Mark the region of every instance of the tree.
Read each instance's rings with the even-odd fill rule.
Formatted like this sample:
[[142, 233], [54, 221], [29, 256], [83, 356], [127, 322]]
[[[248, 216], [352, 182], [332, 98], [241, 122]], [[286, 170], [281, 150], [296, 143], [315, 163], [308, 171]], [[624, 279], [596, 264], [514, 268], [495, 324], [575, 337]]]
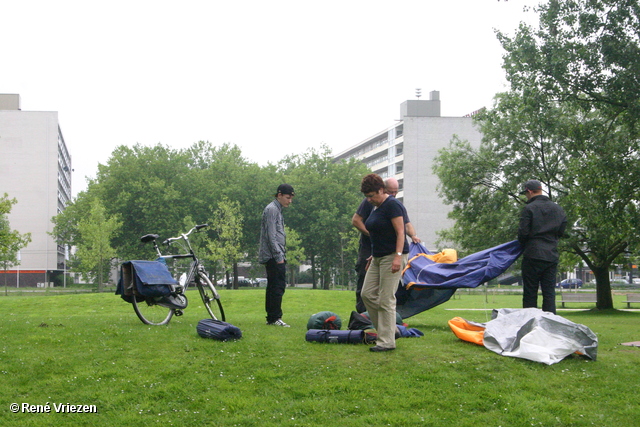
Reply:
[[513, 90], [525, 91], [529, 88], [536, 88], [546, 95], [561, 102], [576, 103], [586, 111], [594, 109], [611, 118], [623, 115], [621, 123], [636, 129], [640, 107], [640, 81], [638, 77], [640, 70], [640, 46], [638, 39], [640, 28], [640, 4], [635, 0], [550, 0], [538, 8], [540, 23], [538, 31], [522, 23], [515, 36], [511, 38], [500, 32], [496, 33], [507, 53], [504, 59], [504, 67]]
[[241, 224], [241, 242], [242, 252], [250, 257], [257, 252], [262, 210], [272, 192], [276, 167], [272, 165], [261, 167], [244, 159], [239, 148], [228, 144], [216, 147], [207, 142], [201, 141], [184, 150], [176, 150], [159, 144], [150, 148], [139, 145], [117, 147], [104, 165], [99, 165], [97, 177], [89, 182], [88, 190], [82, 193], [60, 214], [53, 218], [55, 234], [60, 242], [77, 246], [83, 241], [77, 226], [81, 219], [87, 217], [92, 200], [97, 198], [101, 201], [109, 216], [118, 215], [124, 225], [112, 237], [112, 245], [120, 259], [139, 259], [150, 258], [155, 255], [149, 245], [141, 246], [138, 238], [144, 234], [153, 233], [163, 236], [174, 236], [184, 231], [184, 218], [193, 219], [189, 226], [209, 222], [214, 227], [219, 219], [212, 216], [223, 197], [238, 205], [245, 219]]
[[208, 248], [211, 254], [210, 258], [214, 261], [220, 260], [224, 267], [227, 273], [233, 268], [234, 275], [233, 286], [234, 290], [238, 288], [237, 273], [237, 263], [244, 255], [241, 249], [242, 229], [243, 217], [240, 211], [239, 202], [231, 201], [225, 196], [223, 196], [214, 212], [213, 218], [210, 222], [217, 238], [208, 244]]
[[[64, 210], [50, 219], [54, 225], [53, 230], [49, 233], [57, 242], [60, 247], [72, 247], [80, 245], [82, 241], [82, 237], [79, 232], [78, 225], [82, 218], [88, 218], [92, 203], [92, 198], [88, 192], [81, 192], [72, 202], [68, 204]], [[72, 267], [79, 261], [75, 256], [70, 261], [68, 265]]]
[[539, 7], [540, 28], [536, 31], [522, 23], [513, 39], [499, 32], [498, 37], [506, 51], [503, 65], [512, 88], [509, 92], [497, 95], [493, 109], [482, 112], [476, 118], [484, 137], [481, 147], [475, 152], [464, 141], [452, 141], [450, 147], [439, 154], [434, 169], [441, 181], [440, 190], [446, 201], [454, 205], [451, 215], [457, 222], [446, 234], [470, 250], [515, 237], [517, 216], [523, 202], [517, 195], [518, 185], [530, 178], [539, 179], [550, 196], [563, 206], [573, 228], [561, 247], [578, 255], [595, 274], [597, 285], [597, 309], [613, 308], [608, 270], [625, 251], [636, 251], [640, 244], [640, 196], [636, 188], [640, 178], [640, 84], [639, 7], [636, 1], [553, 0]]
[[354, 286], [354, 290], [357, 280], [355, 267], [359, 246], [360, 232], [353, 227], [345, 232], [340, 232], [340, 238], [341, 244], [340, 249], [341, 263], [339, 272], [341, 285], [347, 285], [351, 282]]
[[286, 244], [287, 269], [288, 269], [290, 278], [289, 283], [295, 286], [297, 278], [296, 272], [306, 259], [304, 249], [301, 245], [302, 241], [298, 233], [294, 230], [287, 226], [285, 226]]
[[[11, 211], [12, 206], [17, 203], [16, 199], [9, 199], [8, 194], [4, 193], [3, 197], [0, 200], [0, 262], [4, 266], [5, 274], [9, 267], [20, 264], [17, 258], [18, 251], [24, 247], [26, 247], [31, 240], [31, 233], [26, 233], [22, 234], [15, 230], [11, 230], [8, 215]], [[5, 275], [5, 293], [7, 284]]]
[[[189, 160], [193, 165], [188, 182], [189, 190], [189, 195], [195, 202], [190, 209], [204, 213], [206, 218], [210, 218], [212, 210], [216, 209], [220, 200], [225, 197], [230, 201], [236, 202], [243, 217], [241, 235], [241, 246], [243, 251], [249, 259], [256, 257], [259, 244], [261, 218], [264, 207], [270, 202], [277, 187], [276, 166], [270, 165], [262, 167], [245, 159], [239, 147], [227, 143], [217, 148], [207, 142], [200, 142], [187, 149]], [[218, 220], [213, 218], [212, 225]]]
[[201, 141], [184, 150], [175, 150], [160, 144], [152, 147], [138, 145], [117, 147], [104, 165], [100, 165], [96, 178], [90, 182], [87, 191], [82, 193], [60, 214], [53, 219], [56, 233], [62, 241], [78, 246], [84, 240], [78, 229], [78, 222], [87, 216], [93, 199], [100, 199], [108, 217], [117, 216], [122, 222], [122, 227], [112, 236], [111, 243], [120, 259], [138, 259], [154, 257], [149, 246], [142, 247], [137, 239], [144, 234], [153, 233], [163, 236], [173, 236], [181, 233], [185, 218], [191, 218], [198, 224], [209, 222], [213, 231], [209, 233], [212, 238], [228, 231], [220, 215], [231, 215], [242, 220], [232, 227], [238, 232], [239, 243], [235, 242], [224, 249], [236, 248], [234, 253], [222, 253], [213, 245], [205, 245], [217, 252], [208, 254], [205, 258], [225, 257], [227, 267], [242, 258], [255, 262], [259, 245], [260, 227], [263, 209], [272, 199], [278, 185], [284, 182], [292, 182], [298, 195], [293, 208], [285, 214], [287, 224], [300, 234], [305, 252], [311, 256], [314, 273], [320, 272], [324, 286], [328, 287], [336, 269], [355, 263], [356, 251], [350, 257], [339, 252], [344, 233], [353, 232], [350, 219], [362, 197], [358, 190], [361, 178], [367, 173], [367, 167], [353, 159], [347, 162], [334, 163], [330, 151], [324, 146], [320, 152], [313, 150], [303, 156], [291, 156], [276, 164], [269, 164], [263, 167], [246, 160], [237, 146], [225, 144], [217, 148], [207, 142]]
[[368, 173], [367, 167], [353, 158], [348, 161], [334, 162], [330, 150], [325, 145], [319, 150], [313, 149], [301, 156], [293, 156], [285, 159], [281, 164], [286, 181], [294, 186], [297, 195], [285, 216], [285, 220], [289, 226], [297, 231], [300, 235], [304, 249], [311, 262], [312, 267], [313, 287], [317, 286], [319, 272], [321, 286], [328, 290], [333, 275], [344, 265], [355, 265], [356, 251], [351, 254], [351, 259], [344, 259], [340, 250], [342, 244], [341, 233], [355, 232], [351, 224], [351, 218], [363, 198], [359, 190], [362, 177]]
[[204, 223], [209, 215], [195, 202], [200, 200], [192, 196], [196, 190], [189, 185], [191, 177], [190, 158], [184, 151], [175, 150], [159, 144], [152, 147], [137, 145], [132, 147], [120, 146], [115, 149], [105, 165], [99, 164], [96, 179], [89, 182], [88, 191], [90, 199], [98, 198], [106, 209], [106, 214], [110, 216], [118, 215], [124, 225], [113, 235], [112, 244], [121, 259], [140, 259], [143, 251], [149, 256], [153, 256], [150, 247], [140, 247], [139, 237], [146, 234], [155, 233], [161, 236], [174, 236], [181, 233], [182, 219], [190, 215], [198, 221]]
[[86, 278], [90, 276], [97, 278], [99, 291], [101, 289], [105, 275], [108, 276], [110, 270], [112, 258], [116, 256], [116, 251], [112, 248], [110, 243], [113, 235], [122, 225], [122, 223], [117, 216], [107, 216], [106, 210], [99, 200], [96, 199], [92, 201], [89, 215], [78, 223], [78, 233], [83, 237], [79, 244], [75, 255], [78, 259], [77, 268]]

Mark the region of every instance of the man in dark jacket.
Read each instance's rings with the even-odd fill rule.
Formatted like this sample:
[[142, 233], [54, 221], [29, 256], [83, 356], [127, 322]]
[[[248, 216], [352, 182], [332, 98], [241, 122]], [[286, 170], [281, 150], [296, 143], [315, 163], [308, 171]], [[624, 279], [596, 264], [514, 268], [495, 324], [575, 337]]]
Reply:
[[520, 194], [526, 195], [528, 201], [521, 213], [518, 232], [518, 239], [524, 248], [522, 266], [523, 288], [523, 308], [537, 307], [537, 296], [539, 287], [543, 293], [542, 310], [556, 314], [555, 297], [555, 284], [559, 254], [557, 248], [559, 238], [563, 236], [566, 228], [567, 219], [565, 213], [561, 207], [542, 194], [541, 182], [535, 180], [529, 180], [524, 185]]

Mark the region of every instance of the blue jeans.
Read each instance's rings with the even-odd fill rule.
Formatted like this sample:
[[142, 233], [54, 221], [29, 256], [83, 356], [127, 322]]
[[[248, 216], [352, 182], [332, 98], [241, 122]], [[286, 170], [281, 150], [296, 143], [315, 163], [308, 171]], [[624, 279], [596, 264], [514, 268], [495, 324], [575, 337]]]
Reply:
[[281, 318], [283, 314], [281, 309], [282, 299], [285, 292], [286, 284], [286, 262], [278, 264], [274, 259], [270, 259], [265, 265], [266, 268], [267, 280], [265, 307], [267, 315], [266, 320], [271, 323]]

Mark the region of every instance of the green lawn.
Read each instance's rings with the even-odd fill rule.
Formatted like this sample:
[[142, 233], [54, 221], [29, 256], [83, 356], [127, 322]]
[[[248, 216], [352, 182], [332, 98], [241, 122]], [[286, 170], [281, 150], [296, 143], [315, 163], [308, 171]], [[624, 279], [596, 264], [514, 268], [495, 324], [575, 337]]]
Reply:
[[[627, 426], [638, 425], [640, 386], [640, 348], [621, 346], [621, 342], [640, 341], [640, 312], [558, 311], [560, 315], [591, 328], [599, 337], [598, 361], [592, 362], [574, 355], [553, 366], [500, 356], [485, 348], [456, 339], [446, 322], [456, 316], [482, 322], [490, 319], [484, 309], [520, 306], [520, 296], [461, 292], [452, 301], [408, 319], [409, 326], [423, 331], [425, 337], [400, 339], [395, 352], [371, 353], [365, 345], [307, 343], [304, 338], [309, 315], [326, 309], [340, 314], [345, 328], [354, 302], [354, 292], [301, 289], [288, 289], [284, 301], [285, 320], [293, 327], [280, 328], [264, 325], [264, 289], [221, 290], [228, 321], [241, 328], [244, 337], [236, 342], [219, 342], [198, 337], [195, 324], [206, 315], [194, 292], [189, 292], [190, 304], [183, 317], [174, 317], [168, 326], [150, 327], [140, 323], [131, 306], [113, 294], [33, 295], [0, 296], [3, 320], [0, 324], [0, 426], [147, 426], [151, 425], [278, 426]], [[51, 413], [11, 413], [10, 404], [51, 405]], [[94, 405], [98, 413], [56, 413], [54, 405]], [[616, 307], [622, 308], [622, 296], [616, 296]]]

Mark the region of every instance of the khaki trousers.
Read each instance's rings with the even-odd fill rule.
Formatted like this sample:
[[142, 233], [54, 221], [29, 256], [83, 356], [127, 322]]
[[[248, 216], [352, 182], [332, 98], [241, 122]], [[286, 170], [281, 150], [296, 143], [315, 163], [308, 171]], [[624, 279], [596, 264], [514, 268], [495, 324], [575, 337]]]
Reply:
[[[395, 295], [401, 275], [401, 270], [396, 273], [392, 273], [391, 266], [396, 254], [393, 254], [381, 257], [374, 257], [366, 274], [361, 294], [362, 299], [367, 309], [368, 313], [377, 332], [377, 338], [376, 345], [381, 347], [390, 348], [395, 348], [396, 319], [396, 299]], [[406, 260], [407, 256], [403, 254], [401, 266], [406, 264]]]

